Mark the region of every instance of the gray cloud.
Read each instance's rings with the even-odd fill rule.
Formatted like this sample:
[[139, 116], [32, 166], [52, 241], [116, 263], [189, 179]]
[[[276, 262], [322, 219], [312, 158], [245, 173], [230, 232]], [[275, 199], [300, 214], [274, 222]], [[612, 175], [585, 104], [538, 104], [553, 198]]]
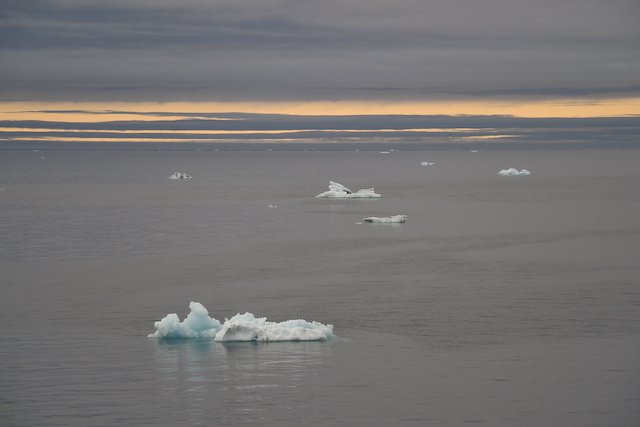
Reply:
[[0, 15], [0, 100], [123, 101], [231, 101], [380, 99], [401, 100], [429, 100], [454, 96], [549, 97], [578, 96], [638, 96], [640, 68], [640, 31], [637, 24], [640, 13], [638, 2], [619, 0], [544, 0], [538, 1], [486, 0], [398, 0], [393, 2], [377, 0], [349, 0], [307, 1], [279, 0], [155, 1], [3, 0]]

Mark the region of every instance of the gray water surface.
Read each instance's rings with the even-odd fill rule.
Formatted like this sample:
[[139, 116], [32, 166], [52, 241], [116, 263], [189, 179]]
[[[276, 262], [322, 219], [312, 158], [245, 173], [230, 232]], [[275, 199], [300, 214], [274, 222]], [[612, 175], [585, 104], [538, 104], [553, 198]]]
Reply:
[[[340, 425], [635, 426], [640, 419], [640, 150], [442, 151], [397, 152], [276, 151], [252, 152], [168, 151], [6, 150], [0, 152], [0, 310], [2, 346], [0, 354], [0, 425]], [[337, 339], [327, 342], [269, 343], [215, 343], [208, 340], [148, 340], [154, 322], [171, 312], [185, 318], [190, 301], [199, 301], [219, 320], [247, 311], [275, 322], [299, 318], [333, 324]], [[331, 179], [354, 189], [374, 187], [383, 197], [376, 200], [315, 200]], [[362, 224], [363, 216], [408, 215], [405, 224]], [[530, 177], [502, 177], [497, 172], [512, 167], [531, 170]], [[179, 171], [192, 175], [193, 181], [171, 181], [168, 176]]]

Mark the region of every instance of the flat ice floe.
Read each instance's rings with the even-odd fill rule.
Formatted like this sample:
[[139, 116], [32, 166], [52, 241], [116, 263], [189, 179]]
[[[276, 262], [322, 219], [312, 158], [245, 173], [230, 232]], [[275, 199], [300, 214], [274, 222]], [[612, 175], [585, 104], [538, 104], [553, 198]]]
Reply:
[[180, 172], [176, 172], [170, 176], [170, 179], [175, 180], [189, 180], [193, 178], [189, 175], [185, 173]]
[[363, 219], [363, 221], [371, 223], [403, 223], [406, 221], [407, 215], [393, 215], [395, 216], [385, 217], [367, 217]]
[[424, 166], [432, 166], [436, 164], [433, 162], [421, 162], [421, 165]]
[[353, 193], [350, 189], [336, 182], [330, 181], [329, 190], [322, 193], [314, 197], [317, 198], [380, 198], [382, 195], [375, 193], [374, 188], [365, 189], [361, 189]]
[[217, 342], [235, 342], [239, 341], [254, 342], [295, 341], [326, 341], [333, 338], [333, 326], [299, 319], [280, 322], [271, 322], [264, 318], [256, 318], [252, 313], [238, 314], [229, 319], [225, 319], [223, 324], [217, 320], [210, 317], [207, 309], [201, 304], [197, 302], [191, 302], [189, 306], [191, 311], [182, 322], [176, 313], [169, 314], [159, 321], [154, 323], [157, 332], [148, 335], [149, 338], [167, 339], [178, 338], [210, 338]]
[[510, 168], [508, 169], [500, 170], [499, 175], [508, 176], [521, 176], [530, 175], [530, 171], [523, 169], [520, 171], [514, 168]]

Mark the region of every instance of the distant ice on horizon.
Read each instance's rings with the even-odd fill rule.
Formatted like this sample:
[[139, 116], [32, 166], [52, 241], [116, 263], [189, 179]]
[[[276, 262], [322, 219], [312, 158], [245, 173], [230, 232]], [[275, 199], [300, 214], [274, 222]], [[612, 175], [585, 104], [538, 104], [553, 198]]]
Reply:
[[286, 341], [326, 341], [333, 338], [333, 325], [316, 322], [310, 322], [300, 319], [283, 321], [278, 323], [269, 321], [265, 318], [256, 318], [252, 313], [238, 314], [229, 319], [225, 319], [223, 324], [219, 321], [209, 316], [209, 311], [200, 303], [192, 301], [189, 305], [191, 312], [182, 322], [176, 313], [169, 314], [159, 321], [154, 323], [157, 332], [148, 335], [149, 338], [165, 339], [180, 338], [210, 338], [217, 342], [263, 342]]
[[392, 215], [394, 216], [386, 217], [367, 217], [363, 219], [363, 221], [371, 223], [403, 223], [406, 221], [407, 215]]
[[317, 198], [380, 198], [382, 195], [375, 193], [374, 188], [365, 189], [361, 189], [355, 192], [353, 192], [349, 189], [341, 184], [336, 182], [330, 181], [329, 190], [322, 193], [314, 197]]
[[508, 176], [523, 176], [530, 175], [530, 171], [523, 169], [520, 171], [514, 168], [510, 168], [508, 169], [500, 170], [499, 175]]
[[425, 166], [431, 166], [436, 164], [433, 162], [428, 162], [424, 161], [420, 163], [422, 164], [420, 165]]
[[193, 178], [189, 175], [185, 173], [180, 172], [176, 172], [170, 176], [170, 179], [175, 180], [189, 180]]

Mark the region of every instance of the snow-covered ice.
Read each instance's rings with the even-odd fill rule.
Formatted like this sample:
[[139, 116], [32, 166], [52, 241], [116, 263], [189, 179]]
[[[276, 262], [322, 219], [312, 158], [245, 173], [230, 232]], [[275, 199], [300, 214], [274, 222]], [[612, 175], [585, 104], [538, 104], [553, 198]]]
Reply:
[[374, 188], [365, 189], [361, 189], [353, 193], [350, 189], [336, 182], [330, 181], [329, 187], [329, 191], [326, 191], [316, 196], [316, 198], [380, 198], [382, 195], [375, 193]]
[[185, 173], [180, 172], [176, 172], [170, 176], [170, 179], [175, 180], [189, 180], [193, 178], [189, 175]]
[[386, 217], [367, 217], [363, 219], [363, 221], [373, 223], [403, 223], [406, 221], [407, 215], [392, 215], [394, 216]]
[[508, 176], [521, 176], [530, 175], [530, 171], [523, 169], [520, 171], [514, 168], [510, 168], [508, 169], [500, 170], [499, 175]]
[[333, 338], [333, 326], [329, 324], [326, 325], [315, 321], [311, 322], [302, 319], [279, 322], [271, 322], [264, 318], [256, 318], [252, 313], [238, 314], [229, 319], [225, 319], [224, 324], [209, 316], [208, 310], [199, 302], [191, 302], [189, 306], [191, 311], [182, 322], [176, 313], [169, 314], [159, 321], [154, 323], [157, 332], [148, 335], [149, 338], [167, 339], [174, 338], [210, 338], [217, 342], [242, 341], [258, 341], [262, 342], [283, 341], [326, 341]]

